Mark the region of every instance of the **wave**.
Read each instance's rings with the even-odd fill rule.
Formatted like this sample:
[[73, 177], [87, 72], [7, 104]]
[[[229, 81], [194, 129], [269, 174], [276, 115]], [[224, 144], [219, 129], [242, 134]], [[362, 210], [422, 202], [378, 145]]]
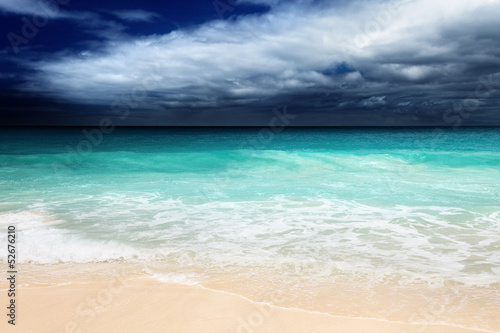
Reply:
[[431, 206], [413, 207], [401, 205], [388, 207], [376, 207], [352, 201], [277, 196], [269, 200], [255, 201], [190, 203], [182, 200], [164, 199], [147, 194], [132, 199], [122, 195], [109, 195], [95, 211], [81, 212], [70, 220], [48, 212], [25, 211], [0, 214], [0, 228], [12, 224], [18, 227], [20, 261], [36, 263], [123, 261], [172, 264], [181, 267], [197, 268], [206, 272], [231, 271], [242, 269], [260, 269], [291, 275], [316, 276], [320, 281], [341, 276], [366, 277], [377, 281], [396, 278], [402, 283], [423, 282], [440, 286], [448, 280], [479, 286], [485, 286], [500, 283], [498, 263], [500, 259], [500, 211], [478, 213], [455, 207]]

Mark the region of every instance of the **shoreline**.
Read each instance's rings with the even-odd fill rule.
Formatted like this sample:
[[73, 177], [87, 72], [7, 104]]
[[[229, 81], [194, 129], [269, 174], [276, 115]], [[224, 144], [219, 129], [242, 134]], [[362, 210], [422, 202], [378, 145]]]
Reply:
[[[135, 332], [139, 330], [150, 332], [225, 332], [245, 333], [262, 332], [332, 332], [332, 328], [339, 332], [428, 333], [440, 332], [451, 333], [500, 332], [493, 330], [442, 323], [399, 321], [378, 318], [347, 316], [283, 305], [287, 301], [277, 292], [270, 303], [226, 290], [216, 289], [203, 284], [189, 285], [161, 281], [140, 271], [139, 267], [121, 263], [102, 264], [73, 264], [69, 266], [38, 265], [25, 279], [21, 273], [18, 288], [16, 326], [8, 325], [5, 318], [0, 324], [1, 331], [73, 333], [94, 332]], [[2, 304], [6, 302], [7, 282], [1, 281], [0, 288]], [[23, 264], [21, 272], [29, 272], [30, 265]], [[46, 278], [53, 273], [59, 280]], [[61, 271], [70, 275], [61, 276]], [[41, 272], [46, 272], [45, 278]]]
[[[405, 325], [418, 326], [419, 330], [425, 326], [443, 326], [461, 329], [471, 330], [481, 332], [489, 332], [496, 333], [500, 332], [500, 331], [476, 328], [471, 328], [453, 324], [444, 322], [445, 323], [434, 323], [422, 324], [415, 322], [410, 322], [398, 321], [380, 318], [364, 317], [352, 317], [332, 314], [325, 312], [304, 309], [293, 307], [289, 307], [276, 305], [264, 302], [255, 301], [249, 298], [242, 295], [237, 294], [222, 290], [218, 290], [202, 286], [203, 285], [197, 285], [195, 286], [208, 291], [226, 294], [241, 298], [254, 304], [259, 305], [269, 306], [277, 309], [303, 312], [316, 315], [323, 315], [337, 319], [354, 320], [377, 321], [382, 322]], [[180, 284], [170, 283], [173, 285], [178, 285]]]
[[124, 281], [123, 286], [100, 282], [87, 284], [75, 284], [29, 288], [24, 288], [20, 293], [20, 311], [15, 328], [2, 322], [0, 327], [5, 326], [7, 332], [19, 329], [25, 332], [135, 332], [140, 329], [149, 332], [162, 332], [166, 330], [180, 333], [191, 332], [300, 332], [331, 332], [332, 328], [346, 333], [363, 332], [384, 332], [388, 333], [419, 332], [471, 333], [476, 332], [496, 332], [491, 330], [473, 329], [444, 324], [421, 324], [394, 322], [382, 319], [362, 318], [350, 318], [300, 309], [286, 308], [252, 301], [242, 296], [198, 286], [189, 286], [155, 281], [151, 278], [135, 278]]

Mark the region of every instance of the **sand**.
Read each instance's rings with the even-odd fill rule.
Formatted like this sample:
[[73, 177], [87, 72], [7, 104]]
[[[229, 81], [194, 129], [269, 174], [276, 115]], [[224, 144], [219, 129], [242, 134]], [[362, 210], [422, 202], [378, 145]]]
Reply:
[[[349, 318], [314, 312], [268, 305], [231, 293], [209, 289], [197, 285], [191, 286], [162, 282], [135, 272], [125, 277], [112, 278], [104, 276], [87, 276], [79, 272], [75, 272], [75, 278], [68, 284], [56, 284], [46, 274], [38, 278], [50, 280], [49, 284], [38, 283], [34, 284], [22, 283], [18, 286], [16, 302], [16, 326], [7, 324], [6, 307], [2, 305], [4, 314], [0, 323], [0, 332], [46, 333], [125, 332], [174, 332], [183, 333], [191, 332], [278, 333], [304, 332], [383, 333], [460, 333], [485, 331], [443, 325], [419, 324], [360, 318]], [[0, 302], [7, 304], [7, 284], [3, 281], [0, 285]]]

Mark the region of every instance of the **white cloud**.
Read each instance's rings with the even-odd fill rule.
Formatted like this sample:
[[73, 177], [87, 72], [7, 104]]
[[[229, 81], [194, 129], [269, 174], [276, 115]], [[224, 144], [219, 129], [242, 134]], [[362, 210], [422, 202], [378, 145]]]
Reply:
[[[93, 52], [87, 57], [71, 56], [38, 62], [33, 65], [39, 72], [34, 79], [43, 83], [37, 86], [27, 84], [25, 89], [41, 91], [86, 103], [109, 103], [117, 97], [140, 87], [145, 79], [154, 82], [147, 104], [161, 106], [215, 106], [227, 99], [232, 103], [252, 101], [281, 94], [292, 94], [315, 89], [364, 92], [370, 90], [364, 98], [370, 98], [376, 92], [385, 97], [385, 89], [392, 84], [428, 81], [433, 84], [453, 76], [458, 77], [479, 59], [465, 58], [460, 54], [468, 44], [476, 42], [475, 37], [483, 31], [499, 36], [495, 29], [500, 11], [500, 1], [484, 0], [458, 0], [452, 1], [414, 0], [400, 3], [377, 1], [368, 4], [361, 2], [325, 7], [304, 6], [305, 0], [286, 6], [278, 1], [267, 2], [278, 7], [263, 15], [247, 15], [231, 21], [212, 21], [190, 30], [179, 30], [163, 35], [153, 35], [131, 40], [110, 40], [107, 48], [102, 52]], [[356, 71], [331, 75], [323, 73], [328, 69], [334, 72], [337, 65], [344, 62], [348, 64]]]
[[134, 22], [149, 22], [156, 18], [160, 17], [157, 13], [141, 10], [120, 10], [118, 11], [113, 11], [112, 13], [119, 18], [125, 21]]
[[[65, 6], [71, 0], [0, 0], [0, 12], [26, 16], [29, 21], [33, 21], [39, 17], [50, 19], [63, 19], [72, 20], [80, 26], [81, 30], [107, 39], [115, 39], [122, 36], [121, 34], [125, 27], [116, 21], [103, 19], [98, 13], [86, 11], [72, 11], [66, 10]], [[138, 10], [136, 11], [118, 11], [113, 14], [127, 21], [133, 21], [150, 20], [157, 16], [155, 13]]]
[[0, 0], [0, 11], [8, 13], [39, 16], [51, 18], [57, 18], [68, 17], [68, 14], [62, 8], [60, 8], [64, 6], [55, 1], [27, 0]]

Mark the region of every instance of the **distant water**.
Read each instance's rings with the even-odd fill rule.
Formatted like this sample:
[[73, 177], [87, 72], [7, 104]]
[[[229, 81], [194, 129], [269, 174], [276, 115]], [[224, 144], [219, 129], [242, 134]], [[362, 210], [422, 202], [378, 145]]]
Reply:
[[[255, 129], [118, 129], [91, 143], [82, 132], [82, 128], [2, 129], [0, 134], [0, 228], [14, 223], [22, 233], [19, 256], [22, 262], [41, 263], [118, 261], [168, 263], [186, 272], [208, 274], [251, 269], [314, 276], [317, 283], [327, 283], [335, 275], [395, 280], [402, 284], [418, 281], [437, 286], [449, 280], [473, 286], [499, 286], [500, 279], [500, 129], [465, 129], [436, 131], [428, 129], [287, 129], [272, 136]], [[5, 247], [6, 237], [0, 237], [0, 249]]]

